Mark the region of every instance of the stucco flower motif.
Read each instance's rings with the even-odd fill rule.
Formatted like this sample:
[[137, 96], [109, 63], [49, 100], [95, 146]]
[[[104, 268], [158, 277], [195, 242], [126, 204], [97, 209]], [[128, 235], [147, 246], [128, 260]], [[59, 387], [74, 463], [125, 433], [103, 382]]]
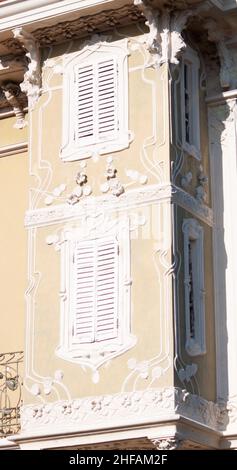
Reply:
[[117, 197], [118, 197], [124, 193], [125, 191], [124, 187], [122, 185], [119, 181], [115, 181], [117, 182], [112, 186], [112, 194]]
[[131, 397], [127, 396], [123, 397], [123, 398], [121, 402], [121, 405], [125, 408], [129, 408], [132, 404], [132, 402]]
[[100, 411], [102, 409], [102, 405], [101, 401], [93, 401], [91, 404], [91, 406], [92, 410], [96, 412], [96, 411]]
[[87, 175], [83, 172], [78, 172], [76, 178], [76, 183], [80, 185], [86, 184], [87, 182]]
[[116, 177], [117, 170], [113, 167], [112, 166], [108, 166], [106, 170], [105, 176], [106, 176], [108, 180]]
[[72, 408], [70, 404], [66, 404], [62, 406], [62, 414], [71, 414], [72, 412]]
[[43, 411], [42, 407], [36, 407], [38, 408], [34, 408], [32, 413], [32, 417], [36, 419], [41, 418], [43, 415]]
[[79, 202], [79, 200], [78, 196], [74, 195], [76, 194], [72, 194], [68, 197], [67, 202], [68, 204], [73, 205]]

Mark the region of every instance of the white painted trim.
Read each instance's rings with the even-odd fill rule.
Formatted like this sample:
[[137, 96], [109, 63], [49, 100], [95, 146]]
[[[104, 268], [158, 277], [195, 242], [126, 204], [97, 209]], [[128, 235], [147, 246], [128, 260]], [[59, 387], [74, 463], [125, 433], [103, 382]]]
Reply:
[[28, 150], [28, 142], [21, 142], [23, 143], [14, 144], [2, 147], [0, 147], [0, 158], [25, 152], [29, 151]]
[[[194, 157], [199, 160], [201, 159], [200, 142], [200, 115], [199, 106], [200, 108], [199, 99], [199, 73], [200, 63], [197, 52], [193, 50], [188, 45], [182, 56], [181, 69], [181, 108], [182, 130], [182, 137], [183, 147], [186, 152]], [[187, 142], [186, 138], [185, 119], [185, 96], [184, 89], [185, 91], [184, 74], [184, 66], [187, 65], [189, 70], [191, 74], [190, 93], [191, 102], [190, 109], [190, 126], [191, 142]]]
[[118, 428], [102, 429], [100, 431], [92, 430], [88, 432], [77, 432], [71, 435], [66, 432], [61, 433], [54, 432], [38, 436], [22, 433], [8, 438], [20, 446], [21, 450], [38, 450], [58, 448], [66, 449], [75, 448], [79, 451], [84, 448], [91, 450], [109, 450], [120, 449], [121, 451], [132, 450], [154, 450], [155, 449], [165, 451], [170, 449], [169, 444], [177, 444], [177, 447], [182, 450], [199, 449], [207, 449], [211, 450], [218, 449], [220, 438], [220, 432], [207, 427], [175, 414], [168, 419], [164, 419], [163, 422], [158, 422], [142, 423], [139, 425], [131, 425]]
[[[203, 227], [194, 219], [184, 219], [182, 227], [184, 238], [184, 281], [185, 303], [186, 342], [185, 347], [189, 355], [194, 356], [200, 355], [206, 353], [205, 328], [205, 294], [204, 271], [204, 256], [203, 233]], [[190, 264], [191, 262], [193, 277], [193, 298], [194, 320], [194, 336], [192, 338], [190, 320]], [[189, 242], [195, 242], [191, 248], [191, 259], [190, 261]]]
[[5, 450], [20, 450], [19, 446], [12, 441], [11, 441], [6, 438], [0, 438], [0, 451]]
[[[64, 58], [63, 75], [63, 141], [61, 151], [61, 158], [65, 161], [73, 161], [90, 157], [96, 154], [103, 154], [121, 150], [129, 147], [128, 116], [128, 69], [127, 60], [128, 52], [126, 39], [113, 43], [108, 43], [104, 42], [87, 44], [82, 51], [70, 54]], [[96, 141], [92, 143], [90, 138], [88, 142], [82, 142], [89, 139], [81, 139], [82, 143], [77, 142], [76, 135], [78, 131], [78, 123], [76, 122], [77, 112], [75, 109], [75, 89], [78, 85], [75, 81], [75, 71], [78, 65], [88, 64], [95, 65], [104, 60], [115, 59], [117, 71], [115, 71], [117, 76], [115, 83], [115, 97], [114, 97], [117, 120], [114, 130], [111, 137], [102, 139], [101, 136]], [[97, 83], [94, 83], [96, 90], [98, 89]], [[94, 120], [95, 125], [97, 120]]]
[[221, 104], [233, 99], [237, 98], [237, 89], [233, 89], [235, 90], [230, 90], [222, 93], [218, 95], [207, 97], [206, 100], [205, 100], [208, 105], [211, 105], [216, 106], [217, 104]]

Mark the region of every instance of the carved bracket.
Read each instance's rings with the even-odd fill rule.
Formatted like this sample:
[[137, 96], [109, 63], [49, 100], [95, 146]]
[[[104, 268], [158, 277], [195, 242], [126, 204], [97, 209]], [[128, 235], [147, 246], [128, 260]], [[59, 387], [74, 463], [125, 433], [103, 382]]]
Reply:
[[166, 438], [150, 438], [150, 440], [156, 449], [161, 451], [174, 450], [180, 449], [182, 447], [183, 441], [179, 439], [176, 437], [168, 437]]
[[25, 113], [24, 113], [22, 101], [20, 96], [21, 94], [21, 90], [19, 85], [15, 83], [11, 82], [7, 82], [9, 83], [3, 84], [1, 88], [6, 100], [13, 109], [14, 112], [17, 119], [16, 123], [14, 127], [21, 129], [25, 127], [26, 123], [25, 118]]
[[17, 28], [13, 30], [14, 38], [18, 40], [22, 45], [27, 52], [25, 56], [29, 59], [28, 68], [24, 76], [24, 80], [21, 84], [21, 90], [27, 94], [28, 98], [28, 105], [30, 110], [33, 109], [40, 95], [41, 78], [40, 57], [40, 52], [39, 45], [32, 34], [26, 31], [22, 28]]
[[182, 32], [185, 28], [190, 17], [198, 14], [201, 10], [207, 8], [206, 4], [196, 8], [176, 11], [174, 12], [167, 8], [162, 11], [159, 10], [150, 5], [149, 0], [134, 0], [134, 4], [140, 8], [147, 20], [146, 24], [149, 28], [150, 32], [148, 36], [147, 45], [149, 51], [157, 56], [157, 65], [169, 62], [175, 64], [179, 64], [179, 57], [184, 49], [187, 47], [182, 36]]
[[210, 18], [204, 23], [204, 27], [208, 30], [208, 38], [211, 42], [215, 42], [217, 47], [217, 51], [219, 56], [220, 62], [220, 83], [222, 88], [226, 89], [231, 86], [231, 73], [233, 69], [233, 60], [230, 52], [226, 45], [226, 43], [223, 31], [220, 30], [217, 23], [214, 19]]

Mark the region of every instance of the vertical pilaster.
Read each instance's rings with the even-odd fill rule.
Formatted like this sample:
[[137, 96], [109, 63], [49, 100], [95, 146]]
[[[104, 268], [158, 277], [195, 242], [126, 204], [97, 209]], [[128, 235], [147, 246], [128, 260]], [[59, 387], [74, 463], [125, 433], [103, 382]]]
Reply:
[[236, 339], [237, 323], [236, 307], [237, 303], [237, 291], [236, 287], [237, 271], [237, 247], [236, 242], [237, 238], [236, 211], [237, 196], [236, 192], [237, 182], [237, 102], [236, 98], [220, 103], [212, 104], [209, 109], [209, 130], [210, 158], [212, 178], [212, 197], [215, 223], [213, 233], [213, 255], [215, 291], [216, 350], [217, 364], [217, 398], [226, 401], [231, 397], [237, 395], [237, 343]]

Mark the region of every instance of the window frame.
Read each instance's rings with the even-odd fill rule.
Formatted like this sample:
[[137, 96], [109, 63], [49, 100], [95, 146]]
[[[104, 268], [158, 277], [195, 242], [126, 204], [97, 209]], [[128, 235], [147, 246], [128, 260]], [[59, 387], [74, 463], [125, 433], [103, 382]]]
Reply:
[[[136, 338], [131, 333], [131, 288], [130, 265], [130, 241], [129, 220], [125, 219], [113, 224], [113, 227], [93, 238], [85, 238], [81, 236], [80, 230], [76, 229], [66, 229], [61, 233], [62, 241], [60, 249], [61, 253], [61, 283], [60, 294], [61, 300], [60, 305], [61, 309], [60, 330], [60, 344], [56, 350], [56, 354], [66, 360], [95, 368], [99, 367], [105, 362], [113, 357], [121, 354], [131, 348], [136, 343]], [[75, 241], [89, 241], [89, 240], [106, 238], [108, 237], [116, 239], [119, 247], [118, 264], [118, 277], [117, 281], [119, 286], [117, 296], [118, 326], [118, 333], [116, 338], [84, 343], [73, 339], [73, 333], [72, 326], [73, 320], [72, 316], [73, 306], [73, 255], [72, 246]]]
[[[128, 55], [127, 40], [125, 39], [114, 43], [98, 42], [86, 45], [81, 51], [71, 54], [64, 59], [63, 88], [63, 140], [60, 154], [63, 161], [74, 161], [92, 157], [93, 156], [118, 151], [129, 147], [131, 133], [128, 130], [128, 68], [127, 59]], [[75, 70], [84, 64], [98, 64], [99, 62], [110, 58], [115, 60], [117, 71], [117, 85], [115, 89], [116, 100], [115, 103], [117, 118], [118, 130], [115, 129], [113, 138], [102, 138], [97, 142], [85, 144], [78, 144], [75, 130], [77, 125], [75, 109], [75, 93], [77, 93], [77, 84], [75, 81]]]
[[[204, 231], [202, 226], [194, 219], [184, 219], [182, 227], [184, 242], [184, 290], [185, 312], [186, 337], [185, 348], [189, 356], [194, 356], [201, 355], [206, 353], [205, 326], [205, 294], [204, 271]], [[191, 321], [190, 298], [190, 262], [191, 260], [192, 270], [192, 284], [193, 296], [194, 334], [193, 336]], [[192, 259], [190, 260], [190, 242], [191, 242]]]
[[[200, 116], [200, 101], [199, 86], [200, 78], [199, 80], [200, 61], [197, 52], [188, 46], [182, 56], [181, 71], [181, 102], [182, 124], [182, 141], [183, 149], [190, 155], [194, 157], [198, 160], [201, 160]], [[186, 113], [185, 82], [185, 66], [187, 66], [189, 71], [189, 82], [190, 90], [189, 94], [190, 98], [190, 141], [187, 141], [186, 134]]]

